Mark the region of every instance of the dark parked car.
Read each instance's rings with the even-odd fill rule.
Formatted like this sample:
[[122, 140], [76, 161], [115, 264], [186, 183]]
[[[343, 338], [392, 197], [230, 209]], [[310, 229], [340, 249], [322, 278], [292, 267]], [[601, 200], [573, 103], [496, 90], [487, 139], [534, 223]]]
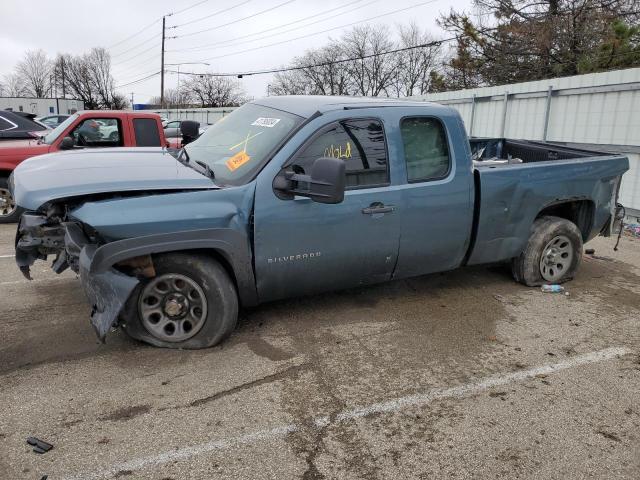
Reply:
[[[164, 133], [166, 138], [177, 138], [181, 137], [181, 128], [182, 120], [174, 120], [166, 123], [164, 127]], [[199, 134], [201, 135], [205, 130], [200, 124], [199, 122], [195, 122], [198, 123]]]
[[0, 111], [0, 140], [9, 139], [31, 139], [40, 137], [36, 132], [42, 132], [47, 130], [47, 127], [36, 122], [27, 115], [20, 112], [4, 111]]

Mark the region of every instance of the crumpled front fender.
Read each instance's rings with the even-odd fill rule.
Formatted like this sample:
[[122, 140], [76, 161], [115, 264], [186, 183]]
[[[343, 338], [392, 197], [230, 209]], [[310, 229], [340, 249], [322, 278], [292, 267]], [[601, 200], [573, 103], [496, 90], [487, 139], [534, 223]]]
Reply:
[[86, 296], [92, 306], [90, 321], [99, 339], [103, 342], [111, 327], [115, 324], [119, 314], [134, 288], [138, 285], [139, 281], [135, 278], [124, 274], [112, 268], [98, 272], [91, 272], [91, 266], [98, 247], [94, 245], [88, 245], [82, 248], [80, 255], [79, 268], [82, 285]]

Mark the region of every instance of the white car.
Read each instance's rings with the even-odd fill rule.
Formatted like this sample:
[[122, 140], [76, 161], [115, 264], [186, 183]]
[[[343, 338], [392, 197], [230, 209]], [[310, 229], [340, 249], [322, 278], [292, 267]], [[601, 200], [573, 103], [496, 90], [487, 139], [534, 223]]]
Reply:
[[53, 114], [51, 115], [45, 116], [34, 119], [42, 124], [51, 129], [55, 128], [71, 115], [57, 114]]
[[105, 119], [103, 120], [96, 120], [99, 126], [99, 131], [103, 139], [114, 141], [119, 141], [119, 133], [118, 124], [116, 119]]

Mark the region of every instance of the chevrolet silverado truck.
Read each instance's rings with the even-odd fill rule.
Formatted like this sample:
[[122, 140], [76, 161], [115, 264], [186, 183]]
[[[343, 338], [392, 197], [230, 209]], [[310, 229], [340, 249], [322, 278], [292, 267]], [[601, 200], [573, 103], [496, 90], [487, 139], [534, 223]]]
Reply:
[[16, 168], [10, 184], [18, 205], [26, 209], [16, 232], [16, 263], [27, 278], [33, 262], [53, 257], [53, 271], [76, 271], [91, 306], [90, 321], [100, 339], [118, 325], [134, 338], [162, 347], [195, 349], [215, 345], [233, 332], [239, 309], [263, 302], [450, 270], [461, 266], [510, 261], [515, 279], [528, 286], [564, 282], [574, 277], [581, 260], [583, 244], [599, 234], [609, 234], [615, 214], [620, 181], [629, 164], [626, 157], [571, 149], [546, 143], [496, 139], [468, 139], [460, 115], [451, 108], [431, 103], [361, 98], [286, 96], [253, 101], [234, 111], [178, 153], [155, 148], [80, 150], [30, 159]]
[[0, 223], [16, 223], [23, 211], [16, 205], [8, 189], [8, 177], [18, 164], [28, 158], [39, 155], [67, 150], [74, 150], [88, 148], [170, 146], [165, 138], [160, 118], [157, 114], [121, 111], [84, 111], [73, 114], [55, 128], [39, 138], [27, 140], [7, 140], [0, 142]]

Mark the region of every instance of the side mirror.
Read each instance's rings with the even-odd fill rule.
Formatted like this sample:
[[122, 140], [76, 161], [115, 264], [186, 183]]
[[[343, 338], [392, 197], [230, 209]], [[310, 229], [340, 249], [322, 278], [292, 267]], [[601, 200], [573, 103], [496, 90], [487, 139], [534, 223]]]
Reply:
[[75, 141], [72, 136], [67, 136], [62, 139], [62, 140], [59, 146], [60, 149], [63, 150], [72, 149], [75, 145]]
[[343, 160], [335, 158], [321, 157], [314, 162], [311, 169], [311, 175], [298, 174], [292, 171], [286, 171], [274, 179], [273, 188], [278, 192], [282, 198], [291, 199], [296, 195], [307, 197], [318, 203], [334, 204], [341, 203], [344, 199], [345, 186], [346, 182], [345, 165]]
[[180, 130], [182, 137], [182, 146], [192, 142], [199, 137], [199, 122], [188, 120], [183, 120], [180, 125]]

